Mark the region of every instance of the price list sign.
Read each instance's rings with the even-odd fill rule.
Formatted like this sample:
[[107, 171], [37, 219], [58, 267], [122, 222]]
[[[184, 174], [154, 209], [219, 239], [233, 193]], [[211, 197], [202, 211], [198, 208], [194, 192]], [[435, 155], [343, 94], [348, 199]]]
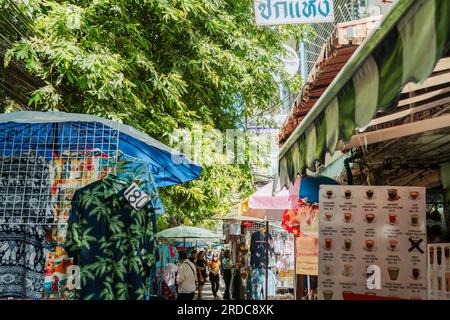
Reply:
[[346, 293], [360, 294], [398, 299], [427, 299], [426, 212], [425, 202], [426, 196], [426, 189], [421, 187], [359, 186], [331, 186], [323, 185], [320, 189], [319, 238], [319, 299], [330, 300], [343, 300]]

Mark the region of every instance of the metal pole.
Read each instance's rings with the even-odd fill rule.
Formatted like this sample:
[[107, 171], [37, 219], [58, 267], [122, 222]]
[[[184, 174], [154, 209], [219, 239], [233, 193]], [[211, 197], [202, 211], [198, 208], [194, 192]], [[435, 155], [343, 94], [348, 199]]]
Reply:
[[310, 285], [310, 277], [308, 274], [307, 279], [307, 290], [308, 294], [307, 292], [308, 300], [312, 299], [311, 298], [311, 294]]
[[294, 273], [293, 277], [294, 277], [293, 281], [294, 285], [294, 300], [297, 300], [297, 280], [296, 265], [297, 267], [296, 244], [297, 238], [294, 233], [293, 237], [294, 239]]
[[268, 300], [268, 278], [269, 256], [269, 251], [268, 253], [269, 247], [269, 223], [266, 219], [266, 232], [265, 236], [266, 236], [265, 242], [266, 252], [266, 265], [265, 284], [265, 300]]

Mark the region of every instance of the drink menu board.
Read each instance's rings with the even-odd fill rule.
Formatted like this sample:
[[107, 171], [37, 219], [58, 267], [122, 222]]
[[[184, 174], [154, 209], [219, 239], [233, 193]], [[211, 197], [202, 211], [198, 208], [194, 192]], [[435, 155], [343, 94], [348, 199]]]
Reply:
[[425, 205], [426, 191], [423, 187], [357, 186], [333, 186], [321, 185], [320, 190], [319, 240], [319, 299], [331, 300], [343, 300], [346, 293], [363, 294], [382, 297], [406, 299], [427, 299], [426, 253], [426, 210]]
[[428, 298], [431, 300], [450, 300], [450, 243], [440, 243], [436, 244], [428, 244]]

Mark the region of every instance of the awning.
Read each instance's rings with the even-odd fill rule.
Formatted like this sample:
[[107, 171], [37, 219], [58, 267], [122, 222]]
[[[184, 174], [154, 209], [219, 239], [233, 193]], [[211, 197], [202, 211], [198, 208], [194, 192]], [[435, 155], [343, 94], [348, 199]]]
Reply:
[[273, 186], [273, 182], [268, 183], [240, 204], [240, 214], [244, 216], [257, 218], [269, 221], [281, 221], [284, 210], [291, 209], [296, 207], [299, 195], [300, 181], [300, 177], [295, 182], [295, 184], [288, 189], [283, 189], [275, 195], [272, 195]]
[[279, 158], [278, 187], [290, 186], [298, 174], [305, 174], [307, 168], [313, 170], [317, 160], [323, 163], [327, 152], [333, 155], [339, 142], [349, 142], [356, 129], [365, 127], [380, 111], [387, 112], [391, 111], [403, 88], [409, 82], [417, 83], [426, 79], [432, 72], [436, 64], [450, 46], [450, 0], [399, 0], [379, 28], [362, 44], [284, 145], [280, 152]]
[[156, 238], [161, 239], [218, 239], [222, 238], [222, 235], [216, 234], [211, 231], [207, 229], [187, 226], [180, 226], [168, 229], [167, 229], [157, 233]]
[[63, 152], [62, 146], [66, 147], [71, 151], [89, 151], [97, 148], [112, 156], [119, 150], [129, 156], [148, 162], [157, 187], [163, 187], [187, 182], [198, 178], [201, 172], [201, 167], [190, 160], [186, 156], [132, 127], [115, 121], [85, 114], [58, 112], [14, 112], [0, 114], [0, 147], [4, 154], [26, 150], [34, 150], [42, 156], [50, 158], [54, 152]]

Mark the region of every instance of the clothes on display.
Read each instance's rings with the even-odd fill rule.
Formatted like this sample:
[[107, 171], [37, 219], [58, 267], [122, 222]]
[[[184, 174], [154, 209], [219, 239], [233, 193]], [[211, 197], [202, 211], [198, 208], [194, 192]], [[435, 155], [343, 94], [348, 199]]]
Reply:
[[239, 223], [234, 223], [229, 225], [229, 231], [230, 235], [238, 236], [241, 235], [241, 224]]
[[230, 224], [226, 223], [223, 223], [222, 226], [222, 231], [225, 236], [225, 240], [230, 240]]
[[51, 211], [50, 175], [49, 166], [45, 159], [33, 153], [25, 153], [21, 155], [0, 156], [0, 165], [2, 169], [0, 173], [0, 292], [0, 298], [41, 299], [44, 277], [45, 255], [45, 237], [49, 229], [46, 225], [54, 221]]
[[58, 224], [53, 226], [51, 234], [46, 238], [46, 247], [48, 251], [46, 262], [45, 273], [44, 290], [43, 297], [47, 299], [54, 299], [71, 300], [76, 299], [75, 290], [67, 288], [67, 268], [73, 265], [73, 261], [68, 255], [65, 249], [65, 244], [67, 227], [73, 196], [78, 189], [99, 180], [108, 174], [110, 158], [105, 154], [99, 150], [93, 150], [88, 152], [63, 152], [61, 157], [55, 157], [51, 164], [52, 188], [52, 206], [54, 211], [54, 215]]
[[156, 276], [154, 279], [154, 293], [158, 296], [168, 300], [172, 300], [176, 298], [176, 275], [178, 270], [178, 266], [170, 261], [167, 266], [158, 268], [156, 270]]
[[164, 244], [159, 247], [159, 259], [157, 263], [156, 264], [156, 268], [167, 267], [170, 263], [174, 263], [178, 260], [179, 256], [178, 251], [173, 246], [166, 244]]
[[42, 291], [44, 279], [44, 267], [45, 261], [44, 244], [45, 236], [47, 229], [43, 226], [13, 225], [0, 225], [0, 298], [33, 299], [40, 299], [42, 296]]
[[[156, 215], [163, 213], [163, 206], [155, 187], [179, 184], [197, 178], [201, 168], [183, 156], [182, 162], [174, 162], [171, 149], [140, 131], [117, 122], [87, 115], [52, 112], [23, 112], [3, 114], [1, 122], [0, 175], [0, 299], [149, 299], [151, 283], [156, 274], [155, 262], [158, 258], [158, 250], [155, 239], [156, 233]], [[174, 286], [176, 267], [172, 261], [166, 265], [171, 271], [162, 277], [168, 285]], [[71, 270], [72, 265], [81, 268], [81, 290], [77, 285], [78, 268]], [[69, 289], [67, 281], [73, 274], [76, 290]], [[158, 180], [155, 184], [152, 172]]]
[[110, 157], [99, 150], [95, 150], [87, 152], [63, 152], [61, 157], [55, 157], [51, 165], [52, 173], [52, 200], [55, 216], [59, 224], [53, 226], [51, 236], [47, 238], [46, 245], [48, 252], [45, 271], [44, 293], [43, 297], [49, 299], [58, 299], [69, 300], [76, 299], [75, 290], [67, 288], [67, 267], [73, 265], [73, 261], [65, 249], [67, 226], [64, 222], [68, 220], [74, 194], [79, 189], [107, 176], [112, 166], [116, 168], [118, 177], [132, 173], [143, 191], [150, 195], [157, 195], [150, 198], [158, 213], [162, 213], [162, 203], [158, 195], [152, 176], [146, 163], [124, 155], [120, 157], [118, 163], [113, 163]]
[[34, 225], [51, 224], [54, 220], [51, 208], [50, 173], [48, 161], [34, 153], [30, 152], [19, 155], [0, 156], [0, 177], [1, 181], [0, 188], [0, 223], [5, 224], [24, 224]]
[[[134, 175], [122, 173], [119, 180], [118, 176], [110, 175], [104, 179], [93, 183], [77, 191], [73, 197], [66, 242], [66, 247], [70, 256], [74, 257], [74, 263], [81, 268], [81, 289], [78, 293], [81, 299], [96, 299], [140, 300], [146, 297], [148, 281], [157, 260], [157, 247], [155, 242], [156, 226], [155, 212], [151, 201], [140, 210], [135, 210], [125, 196], [125, 192], [134, 182]], [[153, 198], [156, 194], [148, 194]]]
[[[265, 295], [266, 285], [266, 268], [254, 268], [251, 272], [249, 277], [247, 281], [248, 281], [247, 286], [248, 292], [247, 294], [250, 300], [265, 300], [266, 294]], [[277, 281], [274, 272], [270, 269], [268, 269], [267, 294], [268, 297], [276, 295], [276, 285]]]
[[268, 263], [268, 267], [275, 266], [275, 259], [274, 250], [273, 239], [272, 235], [265, 232], [258, 231], [253, 233], [251, 237], [250, 252], [250, 266], [253, 268], [262, 268], [266, 266], [266, 241], [268, 238], [268, 245], [267, 252], [269, 260]]
[[278, 273], [283, 272], [293, 271], [295, 269], [294, 254], [294, 250], [293, 252], [294, 245], [292, 237], [285, 237], [278, 235], [274, 237], [274, 245], [276, 257], [276, 268]]

